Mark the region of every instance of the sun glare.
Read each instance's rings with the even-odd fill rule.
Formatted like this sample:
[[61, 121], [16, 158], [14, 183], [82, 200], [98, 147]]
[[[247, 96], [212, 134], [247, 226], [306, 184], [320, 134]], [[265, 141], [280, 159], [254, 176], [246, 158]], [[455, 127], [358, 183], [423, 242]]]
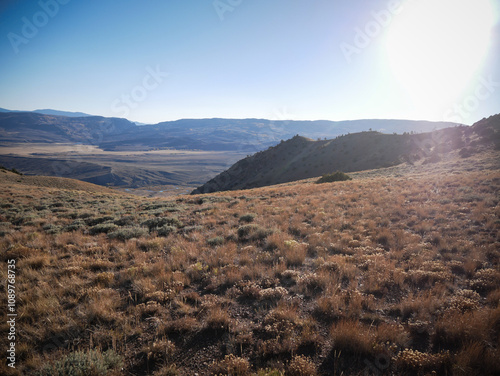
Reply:
[[416, 106], [427, 106], [437, 110], [456, 99], [472, 79], [483, 61], [490, 44], [490, 34], [494, 21], [493, 8], [490, 0], [407, 0], [399, 14], [395, 16], [387, 36], [386, 45], [391, 71], [412, 98]]

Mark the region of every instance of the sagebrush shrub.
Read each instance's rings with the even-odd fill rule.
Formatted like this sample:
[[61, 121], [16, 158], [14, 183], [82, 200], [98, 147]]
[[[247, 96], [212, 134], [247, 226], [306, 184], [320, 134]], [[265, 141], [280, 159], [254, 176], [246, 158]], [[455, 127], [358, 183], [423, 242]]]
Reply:
[[343, 172], [339, 171], [337, 171], [331, 174], [327, 174], [323, 175], [320, 179], [315, 182], [318, 184], [332, 182], [353, 180], [352, 179], [349, 175], [348, 175]]
[[112, 350], [102, 353], [97, 350], [91, 350], [87, 352], [79, 351], [66, 355], [60, 360], [45, 366], [40, 371], [36, 372], [38, 376], [86, 376], [90, 375], [95, 376], [103, 376], [107, 375], [111, 372], [120, 369], [123, 365], [123, 358]]

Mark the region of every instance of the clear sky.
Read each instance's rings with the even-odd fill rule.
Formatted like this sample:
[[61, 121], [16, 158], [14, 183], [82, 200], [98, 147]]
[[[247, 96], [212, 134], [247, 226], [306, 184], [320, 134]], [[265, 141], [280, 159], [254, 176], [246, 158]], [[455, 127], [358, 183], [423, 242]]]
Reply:
[[330, 120], [381, 118], [447, 120], [470, 124], [484, 117], [500, 112], [500, 0], [494, 0], [121, 0], [21, 0], [9, 1], [3, 0], [0, 4], [0, 107], [15, 110], [31, 110], [48, 108], [117, 117], [148, 123], [185, 118], [203, 118], [207, 117]]

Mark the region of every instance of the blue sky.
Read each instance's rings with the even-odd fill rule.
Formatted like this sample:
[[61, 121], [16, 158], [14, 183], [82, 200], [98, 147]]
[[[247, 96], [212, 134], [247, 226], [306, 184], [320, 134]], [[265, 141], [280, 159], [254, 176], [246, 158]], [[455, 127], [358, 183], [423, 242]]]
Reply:
[[330, 120], [381, 118], [447, 120], [470, 124], [484, 117], [500, 112], [500, 5], [498, 0], [211, 0], [86, 1], [72, 0], [50, 0], [32, 1], [3, 1], [0, 7], [0, 107], [16, 110], [30, 110], [48, 108], [117, 117], [148, 123], [185, 118], [203, 118], [207, 117]]

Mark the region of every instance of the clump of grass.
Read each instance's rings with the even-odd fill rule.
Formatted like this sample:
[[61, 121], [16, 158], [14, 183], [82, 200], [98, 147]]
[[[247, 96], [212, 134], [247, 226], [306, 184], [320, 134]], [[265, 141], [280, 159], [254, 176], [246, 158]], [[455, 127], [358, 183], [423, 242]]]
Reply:
[[183, 224], [178, 218], [174, 217], [154, 217], [156, 218], [151, 218], [141, 223], [141, 227], [142, 226], [148, 227], [149, 231], [153, 231], [164, 226], [168, 225], [170, 226], [181, 227], [184, 225]]
[[263, 240], [272, 233], [272, 230], [264, 228], [258, 225], [254, 224], [248, 224], [239, 227], [237, 231], [238, 237], [242, 240], [246, 241], [259, 240]]
[[63, 231], [68, 232], [76, 231], [82, 229], [84, 229], [86, 226], [85, 222], [81, 219], [76, 219], [70, 224], [64, 227]]
[[290, 362], [288, 368], [287, 375], [294, 376], [316, 376], [317, 374], [316, 367], [312, 361], [308, 357], [299, 355], [293, 358]]
[[331, 326], [330, 335], [333, 342], [333, 349], [339, 352], [341, 352], [347, 355], [353, 355], [361, 358], [364, 357], [368, 357], [372, 355], [373, 349], [374, 334], [366, 327], [358, 321], [350, 320], [343, 320]]
[[44, 231], [48, 234], [53, 234], [51, 235], [58, 234], [61, 232], [62, 232], [62, 226], [51, 223], [50, 223], [48, 224], [47, 224], [42, 227]]
[[211, 368], [212, 374], [218, 375], [237, 376], [245, 376], [250, 375], [250, 364], [248, 360], [244, 358], [230, 354], [226, 355], [224, 359], [218, 362], [214, 362]]
[[207, 240], [207, 244], [210, 246], [218, 246], [223, 245], [225, 241], [224, 238], [225, 237], [219, 236], [215, 237], [214, 237]]
[[451, 356], [449, 352], [443, 352], [436, 354], [425, 353], [415, 350], [409, 349], [405, 349], [398, 354], [395, 358], [395, 363], [396, 369], [404, 375], [427, 374], [431, 373], [434, 374], [450, 374], [451, 368]]
[[113, 223], [107, 222], [105, 223], [101, 223], [96, 225], [89, 228], [89, 232], [92, 236], [93, 235], [101, 233], [106, 233], [106, 234], [114, 231], [118, 229], [118, 226]]
[[134, 227], [126, 227], [120, 228], [115, 231], [108, 233], [108, 237], [111, 239], [126, 240], [134, 238], [139, 238], [148, 235], [148, 230], [142, 227], [132, 226]]
[[169, 225], [165, 225], [157, 229], [157, 232], [158, 236], [161, 236], [165, 237], [177, 231], [177, 228], [173, 226]]

